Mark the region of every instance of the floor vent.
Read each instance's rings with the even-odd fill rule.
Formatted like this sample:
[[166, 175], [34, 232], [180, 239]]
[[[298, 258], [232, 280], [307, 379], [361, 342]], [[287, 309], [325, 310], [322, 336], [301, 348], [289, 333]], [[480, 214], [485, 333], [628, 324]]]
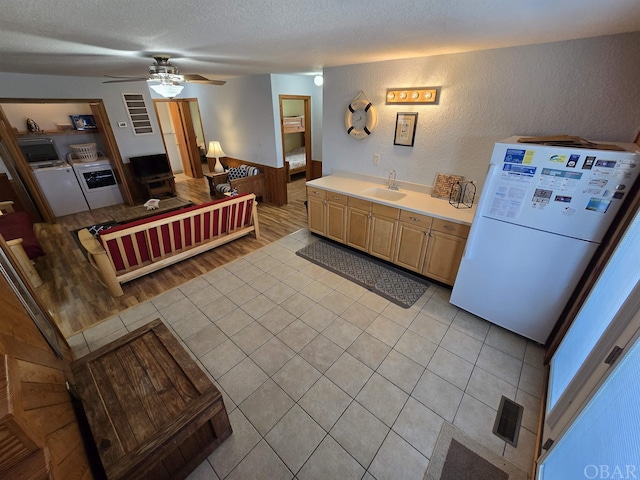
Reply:
[[513, 446], [516, 447], [523, 413], [523, 407], [503, 396], [502, 396], [493, 429], [493, 433], [497, 436]]

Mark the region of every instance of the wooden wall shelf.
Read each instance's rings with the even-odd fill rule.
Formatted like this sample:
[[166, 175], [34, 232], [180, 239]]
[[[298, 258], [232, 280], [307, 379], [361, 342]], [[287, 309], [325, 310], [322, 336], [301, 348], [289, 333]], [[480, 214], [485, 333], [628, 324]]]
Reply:
[[98, 133], [97, 129], [90, 130], [56, 130], [52, 131], [32, 132], [14, 132], [18, 137], [37, 136], [48, 135], [46, 136], [65, 135], [76, 135], [93, 134]]

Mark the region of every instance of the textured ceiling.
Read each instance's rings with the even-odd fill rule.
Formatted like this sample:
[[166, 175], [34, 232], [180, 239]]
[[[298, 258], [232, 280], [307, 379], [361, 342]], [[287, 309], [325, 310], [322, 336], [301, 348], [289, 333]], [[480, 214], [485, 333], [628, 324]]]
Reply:
[[196, 73], [220, 79], [243, 75], [271, 73], [306, 73], [320, 71], [325, 67], [565, 40], [635, 31], [640, 31], [640, 0], [371, 0], [367, 2], [347, 0], [191, 0], [182, 3], [171, 0], [136, 1], [132, 0], [3, 0], [0, 15], [0, 71], [7, 72], [83, 76], [124, 75], [145, 76], [151, 53], [167, 53], [183, 73]]

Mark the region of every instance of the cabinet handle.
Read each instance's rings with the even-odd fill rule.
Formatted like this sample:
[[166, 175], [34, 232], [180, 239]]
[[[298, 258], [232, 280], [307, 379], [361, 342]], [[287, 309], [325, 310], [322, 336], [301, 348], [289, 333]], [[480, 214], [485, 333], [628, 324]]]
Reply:
[[416, 217], [410, 216], [409, 219], [416, 222], [420, 222], [422, 220]]
[[321, 193], [318, 191], [313, 191], [311, 192], [315, 195], [319, 195]]
[[456, 228], [452, 226], [446, 225], [444, 225], [444, 228], [448, 230], [452, 231], [456, 230]]
[[336, 200], [340, 200], [340, 197], [338, 196], [333, 196], [333, 199]]

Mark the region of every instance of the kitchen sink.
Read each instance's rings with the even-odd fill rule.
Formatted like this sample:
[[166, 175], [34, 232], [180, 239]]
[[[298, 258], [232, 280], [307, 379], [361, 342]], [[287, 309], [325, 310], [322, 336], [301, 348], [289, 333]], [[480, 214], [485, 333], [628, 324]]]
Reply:
[[381, 200], [392, 201], [397, 201], [405, 197], [407, 194], [396, 190], [392, 190], [378, 187], [372, 187], [364, 190], [360, 193], [363, 195], [376, 198]]

